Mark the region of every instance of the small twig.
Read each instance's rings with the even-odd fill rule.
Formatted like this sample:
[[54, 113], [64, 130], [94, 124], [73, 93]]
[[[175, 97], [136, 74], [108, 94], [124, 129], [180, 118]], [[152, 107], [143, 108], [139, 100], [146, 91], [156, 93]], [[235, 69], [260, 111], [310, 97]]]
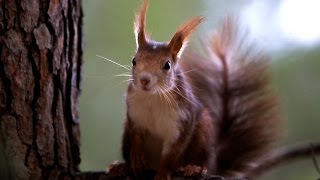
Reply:
[[291, 148], [285, 148], [281, 150], [275, 151], [271, 156], [260, 163], [250, 171], [250, 173], [245, 177], [255, 177], [260, 175], [271, 169], [276, 167], [287, 162], [303, 158], [313, 158], [314, 164], [317, 171], [319, 171], [319, 167], [315, 159], [316, 155], [320, 155], [320, 142], [317, 143], [313, 143], [312, 145], [309, 144], [301, 145]]

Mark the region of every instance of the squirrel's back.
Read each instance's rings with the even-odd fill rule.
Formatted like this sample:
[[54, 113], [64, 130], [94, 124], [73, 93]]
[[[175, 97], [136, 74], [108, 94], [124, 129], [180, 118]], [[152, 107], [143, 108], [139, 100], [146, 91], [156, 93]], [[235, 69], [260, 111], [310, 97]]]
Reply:
[[216, 132], [217, 142], [216, 141], [217, 160], [216, 164], [217, 174], [226, 176], [243, 177], [248, 177], [251, 169], [255, 166], [255, 163], [267, 156], [274, 144], [279, 138], [280, 120], [277, 100], [270, 86], [268, 70], [269, 66], [269, 58], [259, 51], [251, 44], [247, 36], [241, 36], [235, 20], [231, 17], [227, 17], [218, 31], [212, 37], [209, 42], [202, 43], [203, 52], [197, 53], [191, 49], [186, 49], [180, 62], [181, 66], [193, 88], [195, 94], [208, 109], [215, 122], [214, 123], [218, 132]]

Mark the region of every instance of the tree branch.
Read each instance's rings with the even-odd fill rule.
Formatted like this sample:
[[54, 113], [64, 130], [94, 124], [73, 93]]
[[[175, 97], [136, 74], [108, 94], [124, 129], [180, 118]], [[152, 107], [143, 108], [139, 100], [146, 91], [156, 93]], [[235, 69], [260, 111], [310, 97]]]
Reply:
[[300, 159], [305, 158], [312, 158], [316, 170], [319, 171], [318, 163], [317, 163], [316, 159], [316, 155], [320, 155], [320, 142], [316, 142], [316, 143], [305, 144], [301, 145], [291, 148], [284, 148], [274, 152], [271, 156], [260, 163], [255, 167], [247, 177], [255, 177], [260, 175], [271, 169], [283, 164], [287, 163], [291, 161]]
[[[84, 172], [76, 174], [75, 179], [78, 180], [112, 180], [116, 179], [119, 180], [123, 180], [127, 179], [127, 176], [119, 177], [115, 177], [110, 175], [103, 171], [99, 171], [101, 172]], [[234, 178], [225, 178], [221, 176], [217, 176], [211, 175], [201, 174], [197, 176], [189, 176], [191, 177], [184, 176], [180, 173], [174, 173], [173, 178], [173, 180], [192, 180], [196, 179], [207, 180], [244, 180], [246, 179]], [[143, 179], [153, 179], [155, 173], [150, 171], [144, 172]], [[130, 179], [139, 179], [132, 176], [129, 176]]]
[[[320, 154], [320, 142], [315, 143], [305, 144], [290, 148], [285, 148], [275, 151], [271, 156], [260, 163], [249, 172], [246, 177], [256, 177], [261, 175], [271, 169], [283, 164], [288, 163], [292, 161], [304, 158], [312, 158], [315, 168], [319, 173], [319, 167], [315, 157]], [[83, 180], [92, 179], [105, 180], [116, 179], [121, 180], [127, 179], [127, 176], [119, 177], [115, 177], [110, 175], [103, 171], [97, 172], [82, 172], [75, 175], [75, 180]], [[190, 179], [213, 180], [245, 180], [238, 178], [225, 178], [221, 176], [215, 176], [211, 175], [201, 174], [197, 176], [189, 177], [184, 176], [180, 173], [174, 173], [173, 180], [186, 180]], [[148, 171], [143, 174], [145, 179], [153, 179], [155, 172]], [[130, 179], [136, 179], [132, 177], [134, 176], [130, 176], [129, 175]]]

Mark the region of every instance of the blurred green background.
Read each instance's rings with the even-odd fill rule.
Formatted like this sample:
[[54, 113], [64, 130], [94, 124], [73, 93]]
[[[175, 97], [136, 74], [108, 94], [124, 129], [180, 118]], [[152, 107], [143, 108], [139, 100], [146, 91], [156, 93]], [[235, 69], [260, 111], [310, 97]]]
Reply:
[[[285, 127], [287, 135], [282, 145], [292, 145], [320, 140], [320, 26], [319, 22], [320, 16], [320, 1], [314, 0], [275, 0], [271, 1], [265, 0], [256, 1], [250, 0], [237, 0], [232, 1], [216, 0], [163, 0], [151, 2], [147, 20], [147, 28], [152, 34], [152, 38], [162, 42], [170, 39], [177, 26], [191, 16], [200, 15], [205, 15], [207, 20], [193, 38], [192, 45], [196, 46], [196, 37], [202, 37], [214, 31], [217, 23], [227, 14], [236, 14], [244, 25], [249, 31], [253, 39], [272, 56], [274, 87], [278, 92], [282, 102], [282, 107], [287, 120]], [[114, 76], [127, 71], [95, 56], [100, 55], [129, 66], [135, 51], [135, 42], [133, 32], [134, 13], [139, 4], [139, 0], [97, 0], [93, 1], [83, 0], [86, 43], [83, 79], [83, 87], [80, 106], [81, 110], [81, 155], [82, 161], [81, 170], [104, 170], [109, 163], [121, 158], [120, 147], [120, 141], [125, 113], [124, 95], [126, 87], [125, 78]], [[310, 158], [303, 161], [295, 162], [274, 170], [260, 179], [280, 179], [293, 180], [316, 179], [320, 177], [317, 173]]]

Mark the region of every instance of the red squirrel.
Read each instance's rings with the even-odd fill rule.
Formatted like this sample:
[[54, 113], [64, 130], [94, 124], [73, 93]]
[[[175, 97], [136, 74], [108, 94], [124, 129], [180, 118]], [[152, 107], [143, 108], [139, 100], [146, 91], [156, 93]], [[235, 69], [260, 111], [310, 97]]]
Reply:
[[[140, 174], [145, 170], [156, 170], [155, 180], [170, 180], [172, 172], [179, 170], [188, 175], [205, 172], [209, 174], [215, 174], [227, 177], [239, 177], [252, 178], [247, 175], [257, 162], [266, 156], [279, 135], [279, 116], [277, 100], [269, 86], [268, 69], [268, 58], [247, 43], [246, 36], [241, 39], [235, 21], [227, 17], [219, 30], [203, 44], [203, 51], [199, 52], [186, 47], [190, 35], [204, 19], [203, 17], [196, 17], [189, 20], [179, 27], [169, 42], [158, 42], [151, 39], [146, 32], [146, 15], [150, 0], [144, 0], [136, 15], [134, 26], [137, 48], [136, 53], [132, 61], [132, 80], [128, 85], [126, 96], [127, 111], [122, 142], [122, 154], [125, 161], [125, 167], [136, 175]], [[115, 165], [110, 167], [109, 172], [115, 171], [118, 167]]]

